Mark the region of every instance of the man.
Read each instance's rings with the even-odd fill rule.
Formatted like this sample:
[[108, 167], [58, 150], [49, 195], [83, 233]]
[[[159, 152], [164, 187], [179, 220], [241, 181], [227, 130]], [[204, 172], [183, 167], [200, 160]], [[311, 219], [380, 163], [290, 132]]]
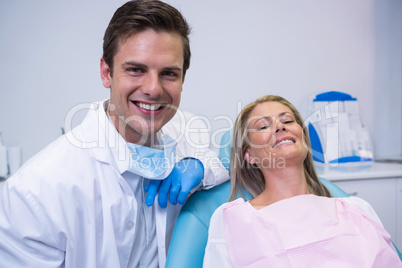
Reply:
[[[190, 63], [189, 27], [180, 13], [168, 4], [154, 0], [135, 0], [126, 3], [116, 11], [105, 33], [100, 69], [103, 85], [110, 90], [110, 100], [92, 104], [83, 123], [54, 142], [27, 162], [14, 176], [7, 180], [1, 196], [0, 213], [0, 267], [164, 267], [167, 248], [177, 216], [190, 191], [211, 187], [228, 179], [228, 174], [222, 165], [210, 167], [207, 160], [217, 156], [210, 152], [205, 152], [201, 160], [195, 158], [199, 152], [183, 139], [177, 139], [177, 125], [168, 122], [175, 114], [179, 105], [183, 82]], [[158, 195], [158, 203], [153, 201]]]

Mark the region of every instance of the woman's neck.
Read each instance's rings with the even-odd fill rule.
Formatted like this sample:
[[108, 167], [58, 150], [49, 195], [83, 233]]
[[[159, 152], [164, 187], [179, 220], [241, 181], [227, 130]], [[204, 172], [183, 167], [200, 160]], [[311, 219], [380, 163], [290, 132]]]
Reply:
[[303, 166], [296, 166], [294, 167], [288, 167], [280, 169], [275, 169], [263, 170], [263, 174], [265, 179], [266, 185], [265, 190], [257, 197], [250, 201], [251, 204], [258, 209], [284, 199], [290, 198], [295, 196], [309, 193], [306, 179]]

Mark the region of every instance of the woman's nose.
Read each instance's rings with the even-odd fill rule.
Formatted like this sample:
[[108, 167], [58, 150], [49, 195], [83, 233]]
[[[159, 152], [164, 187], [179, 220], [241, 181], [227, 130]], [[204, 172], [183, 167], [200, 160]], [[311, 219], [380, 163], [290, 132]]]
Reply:
[[280, 121], [279, 120], [276, 122], [275, 129], [275, 133], [280, 133], [278, 132], [286, 131], [285, 125]]
[[142, 87], [142, 92], [146, 95], [151, 96], [149, 97], [155, 98], [163, 94], [163, 89], [161, 81], [159, 75], [156, 73], [149, 72], [145, 78]]

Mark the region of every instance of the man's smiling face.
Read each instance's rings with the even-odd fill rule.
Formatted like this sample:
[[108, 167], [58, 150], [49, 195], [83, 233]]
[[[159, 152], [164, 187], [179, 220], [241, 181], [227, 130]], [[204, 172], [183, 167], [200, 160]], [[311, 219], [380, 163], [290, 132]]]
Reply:
[[110, 117], [116, 128], [126, 141], [149, 146], [153, 136], [157, 132], [173, 117], [179, 107], [183, 83], [183, 44], [180, 35], [164, 32], [156, 32], [152, 30], [147, 30], [133, 35], [121, 43], [114, 57], [114, 68], [112, 74], [107, 64], [101, 59], [101, 74], [103, 85], [110, 89]]

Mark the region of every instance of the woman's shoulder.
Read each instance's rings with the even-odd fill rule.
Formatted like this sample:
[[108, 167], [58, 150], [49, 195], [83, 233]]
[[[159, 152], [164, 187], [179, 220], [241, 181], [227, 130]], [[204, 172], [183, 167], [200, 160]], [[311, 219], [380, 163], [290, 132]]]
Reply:
[[349, 204], [353, 205], [359, 208], [364, 210], [372, 208], [370, 204], [365, 200], [359, 197], [353, 196], [350, 196], [348, 197], [335, 198], [337, 199], [346, 202]]
[[241, 204], [247, 203], [246, 202], [243, 198], [239, 198], [232, 201], [224, 203], [217, 208], [213, 214], [212, 217], [219, 217], [216, 215], [222, 215], [224, 209], [230, 208]]
[[212, 225], [219, 224], [223, 223], [223, 211], [226, 209], [231, 208], [238, 205], [247, 203], [242, 198], [238, 198], [238, 199], [228, 202], [224, 203], [217, 208], [214, 212], [211, 218], [210, 222], [210, 226]]
[[363, 199], [359, 197], [353, 196], [349, 196], [351, 197], [336, 198], [338, 199], [348, 203], [358, 208], [364, 215], [377, 223], [381, 226], [383, 226], [382, 222], [381, 221], [373, 208], [370, 204], [370, 203]]
[[246, 202], [241, 198], [240, 198], [233, 201], [227, 202], [218, 207], [213, 214], [210, 220], [208, 235], [208, 239], [210, 243], [224, 243], [225, 239], [224, 234], [224, 218], [223, 214], [225, 209], [234, 207], [235, 206], [241, 204], [245, 204]]

